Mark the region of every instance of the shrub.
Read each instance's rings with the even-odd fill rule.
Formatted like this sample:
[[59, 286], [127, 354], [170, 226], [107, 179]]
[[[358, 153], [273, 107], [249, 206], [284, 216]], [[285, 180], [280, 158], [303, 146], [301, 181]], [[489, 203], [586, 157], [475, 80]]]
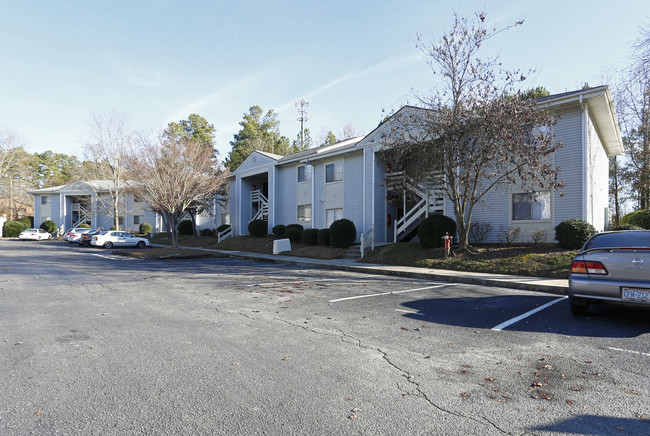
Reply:
[[153, 228], [153, 227], [151, 224], [147, 223], [143, 223], [139, 225], [139, 233], [142, 234], [149, 234], [152, 232]]
[[626, 215], [620, 219], [620, 225], [631, 225], [639, 227], [642, 229], [650, 229], [650, 210], [639, 210]]
[[268, 235], [268, 226], [266, 221], [260, 219], [256, 219], [249, 222], [248, 227], [248, 231], [251, 236], [256, 237], [260, 237]]
[[488, 236], [492, 229], [492, 224], [485, 222], [474, 222], [470, 224], [469, 235], [473, 243], [481, 244]]
[[56, 223], [52, 220], [46, 220], [41, 223], [40, 228], [44, 230], [49, 233], [54, 234], [57, 232], [57, 227]]
[[218, 234], [231, 227], [229, 224], [223, 224], [219, 226], [218, 226], [216, 230], [217, 234]]
[[318, 236], [319, 230], [317, 229], [305, 229], [302, 233], [302, 242], [309, 245], [316, 245], [318, 242]]
[[353, 222], [344, 218], [343, 219], [337, 220], [332, 223], [330, 227], [330, 241], [333, 247], [338, 248], [345, 248], [353, 244], [356, 239], [356, 228]]
[[193, 235], [193, 225], [191, 220], [189, 219], [185, 219], [180, 222], [178, 226], [178, 233], [181, 235]]
[[570, 249], [580, 249], [588, 239], [596, 233], [595, 228], [589, 223], [583, 220], [577, 219], [570, 219], [562, 222], [555, 227], [555, 239], [557, 240], [560, 247]]
[[642, 228], [641, 227], [630, 224], [620, 224], [622, 225], [615, 226], [608, 229], [610, 231], [614, 231], [633, 230], [642, 230]]
[[23, 224], [27, 227], [25, 228], [29, 228], [33, 226], [32, 219], [29, 218], [31, 217], [22, 217], [22, 218], [17, 221], [24, 223]]
[[272, 233], [277, 236], [284, 236], [286, 231], [286, 226], [281, 224], [277, 225], [272, 228]]
[[292, 241], [301, 241], [302, 237], [302, 233], [304, 229], [302, 225], [298, 224], [291, 224], [286, 226], [285, 231], [285, 235]]
[[330, 229], [326, 228], [327, 229], [320, 229], [318, 232], [317, 241], [318, 245], [325, 246], [331, 245], [330, 244]]
[[439, 214], [434, 214], [423, 220], [418, 229], [418, 237], [423, 248], [431, 248], [440, 247], [443, 245], [442, 238], [447, 233], [454, 237], [456, 233], [456, 223], [452, 218]]
[[81, 228], [88, 228], [88, 229], [92, 227], [88, 224], [83, 224], [76, 227]]
[[529, 233], [531, 238], [535, 245], [539, 244], [541, 242], [545, 242], [547, 239], [548, 232], [547, 232], [546, 228], [541, 227], [539, 228], [534, 229]]
[[204, 236], [213, 236], [213, 232], [212, 230], [208, 228], [205, 228], [201, 230], [201, 235]]
[[18, 237], [21, 232], [28, 228], [24, 223], [20, 221], [9, 220], [4, 223], [3, 230], [3, 237]]
[[501, 226], [500, 237], [502, 241], [507, 244], [512, 244], [518, 239], [521, 232], [521, 228], [514, 226]]

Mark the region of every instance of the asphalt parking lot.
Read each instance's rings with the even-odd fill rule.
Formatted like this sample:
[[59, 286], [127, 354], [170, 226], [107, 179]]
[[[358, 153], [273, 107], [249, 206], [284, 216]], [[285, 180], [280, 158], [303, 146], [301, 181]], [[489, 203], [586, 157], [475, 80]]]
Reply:
[[144, 261], [112, 255], [110, 251], [78, 247], [58, 242], [41, 243], [0, 241], [0, 434], [532, 434], [650, 434], [650, 386], [647, 367], [650, 362], [650, 318], [647, 311], [603, 307], [587, 318], [571, 316], [565, 297], [518, 290], [278, 265], [224, 258], [165, 261]]

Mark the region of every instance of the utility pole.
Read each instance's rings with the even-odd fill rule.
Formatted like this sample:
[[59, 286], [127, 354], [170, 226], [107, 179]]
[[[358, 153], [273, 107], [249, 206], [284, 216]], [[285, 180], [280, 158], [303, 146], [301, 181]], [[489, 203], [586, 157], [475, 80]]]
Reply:
[[304, 149], [304, 126], [305, 122], [309, 120], [308, 111], [309, 101], [301, 98], [295, 103], [298, 113], [295, 120], [300, 122], [300, 146], [301, 150]]

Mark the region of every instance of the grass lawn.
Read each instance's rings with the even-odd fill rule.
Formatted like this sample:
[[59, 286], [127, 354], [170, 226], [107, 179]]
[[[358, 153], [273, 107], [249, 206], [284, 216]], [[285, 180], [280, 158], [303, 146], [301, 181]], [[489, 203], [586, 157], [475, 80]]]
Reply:
[[[554, 278], [567, 278], [570, 263], [577, 252], [560, 248], [554, 245], [478, 246], [479, 253], [475, 255], [465, 254], [456, 254], [452, 257], [445, 258], [443, 249], [422, 249], [419, 243], [406, 242], [378, 247], [364, 257], [363, 262], [379, 264], [413, 266], [426, 268], [443, 269]], [[282, 238], [271, 235], [261, 237], [242, 236], [229, 238], [218, 244], [215, 237], [203, 237], [179, 236], [180, 247], [176, 249], [168, 248], [151, 248], [126, 252], [136, 257], [154, 259], [205, 256], [211, 255], [203, 251], [190, 249], [198, 247], [231, 251], [239, 251], [272, 254], [273, 241]], [[322, 259], [332, 259], [341, 258], [347, 250], [291, 242], [292, 250], [281, 254], [286, 255]], [[165, 234], [159, 234], [150, 241], [155, 244], [169, 245], [170, 241]]]

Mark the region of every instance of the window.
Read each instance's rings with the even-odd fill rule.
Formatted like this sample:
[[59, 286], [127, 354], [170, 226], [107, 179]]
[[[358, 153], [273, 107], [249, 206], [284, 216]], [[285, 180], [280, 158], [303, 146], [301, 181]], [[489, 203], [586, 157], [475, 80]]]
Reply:
[[325, 165], [326, 175], [326, 183], [342, 181], [343, 179], [343, 162], [341, 161], [340, 161]]
[[50, 197], [48, 196], [41, 196], [41, 205], [50, 205]]
[[142, 220], [143, 216], [135, 215], [133, 217], [133, 224], [136, 225], [140, 225]]
[[121, 226], [125, 225], [124, 224], [124, 218], [123, 216], [119, 216], [118, 219], [118, 224]]
[[512, 195], [512, 220], [550, 220], [550, 192], [544, 191], [545, 192], [527, 193], [518, 193]]
[[224, 225], [230, 225], [230, 214], [228, 213], [222, 213], [221, 216], [221, 224]]
[[298, 167], [298, 182], [308, 182], [312, 180], [312, 166], [310, 165], [303, 165]]
[[329, 228], [333, 222], [343, 218], [343, 211], [342, 207], [337, 209], [327, 209], [326, 212], [326, 227]]
[[298, 213], [297, 220], [300, 221], [311, 221], [312, 217], [312, 208], [311, 204], [307, 204], [305, 205], [298, 205], [297, 210], [298, 208]]

